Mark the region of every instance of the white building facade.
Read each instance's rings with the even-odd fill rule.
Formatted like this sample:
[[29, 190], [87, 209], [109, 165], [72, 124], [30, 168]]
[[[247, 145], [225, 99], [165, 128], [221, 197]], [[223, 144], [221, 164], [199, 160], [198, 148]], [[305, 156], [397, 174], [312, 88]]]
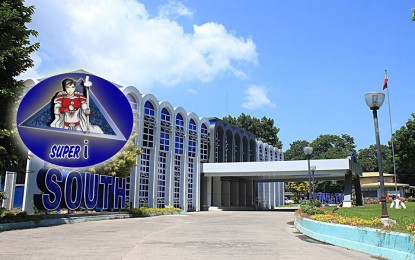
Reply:
[[[119, 87], [130, 103], [134, 119], [133, 132], [136, 146], [141, 148], [142, 154], [137, 156], [137, 166], [132, 168], [126, 184], [127, 188], [126, 201], [129, 207], [135, 208], [146, 207], [156, 208], [173, 207], [180, 208], [186, 211], [195, 211], [206, 210], [210, 207], [271, 207], [283, 204], [284, 182], [260, 182], [250, 177], [203, 177], [202, 163], [216, 163], [270, 161], [283, 161], [283, 155], [281, 150], [261, 142], [252, 134], [217, 118], [201, 118], [193, 112], [187, 112], [183, 107], [174, 107], [168, 102], [159, 100], [152, 94], [142, 95], [136, 87]], [[36, 174], [27, 174], [31, 172], [38, 172], [47, 163], [31, 154], [27, 164], [27, 172], [25, 178], [23, 201], [23, 209], [28, 212], [33, 212], [33, 195], [41, 192], [36, 184]], [[37, 80], [28, 80], [24, 83], [29, 88], [36, 84]]]
[[196, 113], [187, 112], [183, 107], [174, 107], [168, 102], [159, 100], [151, 94], [143, 95], [134, 87], [127, 87], [122, 89], [130, 103], [134, 116], [134, 127], [133, 132], [137, 134], [135, 142], [142, 149], [142, 154], [137, 157], [137, 166], [132, 169], [129, 180], [130, 189], [128, 198], [130, 207], [154, 207], [163, 208], [168, 206], [180, 208], [186, 211], [194, 211], [207, 210], [210, 206], [225, 207], [271, 207], [283, 204], [283, 182], [258, 183], [249, 178], [203, 177], [201, 170], [201, 164], [205, 162], [212, 162], [216, 163], [225, 162], [274, 161], [283, 160], [283, 155], [280, 149], [275, 148], [259, 141], [250, 133], [216, 118], [199, 118]]

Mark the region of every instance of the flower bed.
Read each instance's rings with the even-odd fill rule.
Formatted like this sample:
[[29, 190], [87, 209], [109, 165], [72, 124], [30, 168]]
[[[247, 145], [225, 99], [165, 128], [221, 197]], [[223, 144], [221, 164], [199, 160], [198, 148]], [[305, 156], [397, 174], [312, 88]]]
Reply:
[[[415, 259], [415, 245], [413, 242], [414, 237], [408, 234], [394, 232], [362, 226], [355, 226], [324, 222], [311, 219], [301, 215], [302, 214], [295, 214], [295, 227], [302, 233], [317, 240], [336, 245], [377, 256], [378, 256], [390, 259]], [[375, 221], [372, 223], [363, 223], [359, 221], [352, 221], [346, 220], [347, 223], [353, 223], [357, 225], [362, 225], [371, 224], [378, 225]], [[320, 215], [316, 218], [326, 218], [326, 220], [333, 220], [329, 214]]]

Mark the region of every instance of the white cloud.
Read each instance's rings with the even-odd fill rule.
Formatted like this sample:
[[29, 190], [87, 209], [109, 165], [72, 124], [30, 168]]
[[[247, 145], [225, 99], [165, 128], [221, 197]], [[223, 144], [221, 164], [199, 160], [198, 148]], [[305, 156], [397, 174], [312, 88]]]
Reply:
[[162, 17], [169, 17], [176, 18], [180, 16], [189, 17], [193, 16], [193, 12], [186, 7], [181, 2], [173, 0], [170, 0], [167, 4], [159, 8], [159, 16]]
[[37, 55], [42, 58], [42, 64], [38, 65], [38, 71], [48, 76], [54, 73], [82, 69], [101, 76], [107, 79], [123, 85], [133, 85], [146, 92], [155, 86], [173, 86], [183, 82], [196, 80], [205, 82], [213, 80], [217, 75], [229, 72], [236, 77], [247, 77], [240, 68], [241, 63], [255, 64], [257, 59], [256, 46], [252, 39], [245, 39], [229, 33], [223, 25], [213, 22], [193, 26], [194, 33], [185, 33], [183, 27], [170, 17], [173, 15], [188, 16], [193, 14], [180, 2], [173, 1], [160, 9], [160, 16], [151, 17], [144, 5], [134, 0], [65, 0], [59, 1], [45, 0], [35, 2], [36, 10], [31, 27], [39, 32], [40, 36], [36, 40], [42, 43]]
[[42, 64], [42, 60], [39, 56], [37, 52], [35, 52], [30, 54], [31, 59], [33, 60], [34, 66], [28, 69], [17, 77], [18, 80], [33, 79], [38, 79], [42, 78], [42, 76], [38, 74], [37, 70], [38, 70], [40, 65]]
[[244, 99], [245, 100], [242, 105], [242, 107], [247, 108], [245, 109], [253, 110], [264, 107], [264, 106], [273, 107], [271, 108], [276, 107], [267, 96], [267, 90], [264, 86], [260, 86], [252, 85], [246, 89], [245, 93], [246, 95]]

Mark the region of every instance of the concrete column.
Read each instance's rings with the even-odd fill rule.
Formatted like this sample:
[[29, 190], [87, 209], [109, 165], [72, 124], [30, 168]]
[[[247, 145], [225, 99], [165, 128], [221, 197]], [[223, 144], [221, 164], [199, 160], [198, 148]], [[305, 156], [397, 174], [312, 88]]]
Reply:
[[279, 205], [284, 205], [285, 191], [284, 182], [279, 182], [278, 184], [279, 189], [278, 194], [279, 197], [278, 198]]
[[148, 207], [153, 208], [157, 207], [156, 202], [156, 195], [157, 187], [156, 189], [157, 179], [157, 174], [158, 156], [154, 149], [150, 149], [150, 166], [148, 192]]
[[22, 210], [27, 212], [30, 213], [34, 213], [33, 195], [36, 194], [41, 194], [40, 190], [37, 185], [37, 175], [40, 169], [44, 167], [45, 167], [45, 162], [39, 158], [29, 152], [29, 158], [26, 169], [26, 176], [25, 181], [23, 205]]
[[170, 147], [170, 151], [167, 152], [166, 163], [166, 174], [165, 179], [166, 177], [165, 186], [165, 205], [168, 206], [173, 206], [173, 197], [172, 199], [173, 194], [173, 190], [174, 172], [174, 164], [173, 160], [174, 156], [172, 151], [172, 147]]
[[352, 175], [351, 173], [347, 173], [346, 175], [345, 173], [345, 181], [344, 194], [343, 207], [352, 207]]
[[273, 205], [272, 202], [273, 204], [273, 183], [268, 183], [268, 195], [269, 193], [268, 198], [268, 208], [271, 209]]
[[212, 187], [213, 189], [212, 177], [205, 177], [205, 192], [206, 196], [205, 198], [205, 202], [204, 202], [207, 207], [211, 206], [212, 204]]
[[238, 193], [239, 201], [239, 206], [246, 206], [246, 182], [244, 181], [242, 181], [238, 183], [239, 187], [239, 195]]
[[271, 209], [273, 209], [276, 205], [276, 184], [277, 183], [274, 182], [270, 183], [270, 201]]
[[216, 206], [218, 207], [222, 206], [222, 184], [220, 178], [221, 177], [212, 177], [212, 206]]
[[229, 207], [231, 204], [231, 184], [230, 180], [222, 180], [222, 206], [225, 207]]
[[246, 205], [249, 206], [253, 206], [254, 204], [253, 200], [254, 196], [253, 189], [253, 180], [249, 178], [250, 179], [246, 179], [246, 197], [245, 195]]
[[253, 204], [255, 208], [258, 208], [259, 206], [259, 199], [258, 186], [258, 184], [259, 186], [258, 181], [253, 180]]
[[139, 184], [139, 172], [140, 158], [141, 157], [137, 156], [137, 166], [133, 167], [132, 168], [130, 174], [130, 196], [129, 194], [130, 206], [133, 208], [138, 208], [139, 204], [137, 203], [139, 202], [138, 198]]
[[9, 210], [13, 209], [14, 199], [15, 190], [17, 173], [16, 172], [12, 172], [6, 171], [5, 182], [4, 191], [7, 198], [3, 200], [3, 207]]
[[231, 206], [239, 206], [239, 184], [238, 180], [231, 180]]

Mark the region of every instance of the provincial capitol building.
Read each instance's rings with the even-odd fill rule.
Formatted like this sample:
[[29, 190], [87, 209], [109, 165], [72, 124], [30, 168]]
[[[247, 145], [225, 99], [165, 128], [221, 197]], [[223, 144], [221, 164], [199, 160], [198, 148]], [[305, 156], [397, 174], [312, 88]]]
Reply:
[[162, 208], [168, 206], [181, 208], [187, 211], [195, 211], [206, 210], [210, 207], [248, 207], [271, 208], [283, 204], [284, 182], [258, 182], [248, 177], [204, 177], [202, 170], [202, 163], [242, 162], [267, 161], [279, 161], [284, 160], [282, 150], [257, 140], [254, 135], [242, 129], [214, 117], [210, 118], [200, 118], [195, 112], [187, 112], [183, 107], [173, 107], [168, 101], [160, 101], [152, 94], [143, 95], [134, 87], [121, 88], [130, 103], [134, 116], [134, 126], [133, 131], [137, 133], [136, 144], [142, 149], [142, 154], [138, 156], [138, 165], [132, 169], [129, 180], [130, 190], [128, 198], [130, 207], [140, 207], [144, 206]]
[[[263, 179], [255, 179], [255, 176], [204, 176], [203, 169], [203, 163], [232, 163], [274, 161], [284, 161], [282, 150], [262, 142], [257, 139], [255, 135], [215, 117], [208, 118], [200, 117], [195, 113], [186, 111], [184, 107], [175, 107], [167, 101], [160, 101], [152, 94], [143, 95], [133, 86], [124, 87], [117, 85], [129, 101], [134, 116], [133, 133], [137, 134], [135, 141], [136, 146], [141, 148], [142, 154], [137, 156], [137, 166], [132, 168], [126, 184], [126, 205], [132, 208], [148, 207], [153, 208], [175, 207], [188, 211], [198, 211], [219, 208], [236, 208], [240, 209], [249, 208], [257, 208], [270, 209], [276, 206], [284, 204], [284, 183]], [[32, 207], [32, 194], [38, 194], [39, 190], [36, 186], [36, 175], [26, 174], [24, 209], [30, 211]], [[43, 160], [33, 157], [29, 162], [27, 172], [36, 172], [46, 164]], [[24, 82], [27, 87], [31, 87], [38, 81], [29, 79]], [[86, 73], [81, 70], [72, 73]]]

